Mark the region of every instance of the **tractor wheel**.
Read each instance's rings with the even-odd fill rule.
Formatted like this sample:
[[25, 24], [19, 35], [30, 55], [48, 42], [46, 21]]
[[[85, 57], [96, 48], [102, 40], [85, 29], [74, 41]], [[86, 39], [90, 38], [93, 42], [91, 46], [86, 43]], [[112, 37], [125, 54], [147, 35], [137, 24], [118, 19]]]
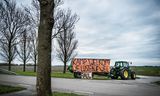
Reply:
[[118, 77], [116, 73], [116, 71], [113, 67], [110, 72], [110, 75], [111, 79], [117, 79]]
[[133, 70], [131, 73], [131, 79], [135, 79], [134, 80], [136, 79], [136, 74]]
[[127, 69], [123, 69], [120, 74], [121, 75], [121, 79], [126, 80], [129, 78], [129, 73]]

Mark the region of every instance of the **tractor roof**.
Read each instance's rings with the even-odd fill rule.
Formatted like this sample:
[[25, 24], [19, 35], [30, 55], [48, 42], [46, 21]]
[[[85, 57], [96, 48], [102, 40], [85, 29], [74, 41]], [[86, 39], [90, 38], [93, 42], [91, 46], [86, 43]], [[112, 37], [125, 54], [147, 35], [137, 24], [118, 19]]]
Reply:
[[116, 61], [117, 64], [117, 62], [124, 63], [129, 63], [126, 61]]

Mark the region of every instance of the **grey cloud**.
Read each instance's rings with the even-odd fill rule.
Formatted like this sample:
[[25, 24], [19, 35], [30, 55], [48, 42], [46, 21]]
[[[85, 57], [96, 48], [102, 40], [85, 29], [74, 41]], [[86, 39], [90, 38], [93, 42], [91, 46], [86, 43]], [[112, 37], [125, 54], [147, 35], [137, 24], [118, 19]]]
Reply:
[[113, 60], [120, 60], [118, 59], [126, 60], [130, 60], [134, 62], [138, 65], [143, 65], [147, 64], [149, 65], [151, 64], [160, 65], [160, 5], [160, 0], [120, 0], [122, 1], [114, 0], [65, 0], [64, 5], [61, 5], [62, 8], [67, 8], [69, 7], [80, 16], [80, 20], [76, 25], [76, 36], [79, 41], [79, 45], [77, 50], [78, 52], [78, 57], [99, 58], [109, 58]]

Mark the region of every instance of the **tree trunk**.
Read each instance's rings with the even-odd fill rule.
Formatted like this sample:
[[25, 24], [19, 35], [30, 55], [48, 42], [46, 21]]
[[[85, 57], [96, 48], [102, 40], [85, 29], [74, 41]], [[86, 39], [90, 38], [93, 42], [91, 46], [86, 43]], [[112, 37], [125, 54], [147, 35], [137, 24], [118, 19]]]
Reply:
[[26, 31], [24, 31], [25, 33], [23, 33], [23, 37], [24, 41], [23, 42], [24, 46], [23, 44], [24, 49], [24, 53], [23, 56], [24, 54], [23, 65], [23, 72], [25, 72], [26, 67], [25, 69], [26, 66]]
[[11, 61], [9, 59], [8, 66], [8, 70], [11, 71]]
[[53, 16], [54, 0], [39, 0], [40, 6], [40, 24], [38, 30], [38, 41], [39, 39], [38, 48], [38, 59], [37, 80], [37, 96], [52, 96], [51, 87], [51, 51], [52, 47], [51, 43], [52, 39], [52, 30], [54, 22]]
[[9, 53], [8, 64], [8, 70], [11, 71], [11, 60], [12, 62], [11, 57], [11, 41], [10, 39], [9, 44], [8, 49], [9, 47], [8, 51]]
[[25, 72], [26, 66], [26, 60], [24, 60], [23, 63], [24, 63], [23, 68], [23, 72]]
[[34, 72], [36, 72], [36, 65], [37, 63], [35, 59], [34, 64]]
[[64, 67], [63, 72], [65, 75], [66, 71], [66, 62], [64, 62]]
[[66, 42], [66, 36], [67, 32], [66, 34], [67, 31], [65, 29], [64, 34], [64, 52], [65, 50], [64, 59], [64, 68], [63, 72], [65, 75], [66, 71], [66, 61], [67, 55]]

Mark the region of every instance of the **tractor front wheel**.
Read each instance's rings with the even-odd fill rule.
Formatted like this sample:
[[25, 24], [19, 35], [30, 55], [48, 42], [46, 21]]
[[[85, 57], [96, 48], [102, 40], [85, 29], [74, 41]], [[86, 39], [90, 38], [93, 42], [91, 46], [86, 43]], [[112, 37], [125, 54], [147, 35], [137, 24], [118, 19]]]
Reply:
[[131, 72], [131, 79], [136, 79], [136, 74], [133, 70], [133, 72]]
[[123, 69], [120, 74], [121, 75], [121, 79], [126, 80], [129, 78], [129, 73], [127, 69]]

